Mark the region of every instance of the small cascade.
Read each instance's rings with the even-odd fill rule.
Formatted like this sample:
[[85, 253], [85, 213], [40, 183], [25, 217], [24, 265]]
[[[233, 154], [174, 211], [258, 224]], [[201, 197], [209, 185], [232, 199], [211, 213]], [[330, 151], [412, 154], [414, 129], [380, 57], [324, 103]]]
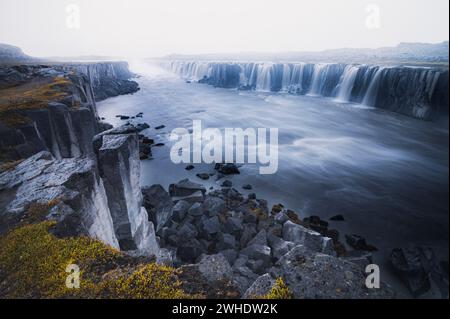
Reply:
[[382, 75], [385, 68], [383, 67], [379, 67], [372, 79], [362, 102], [362, 104], [367, 106], [374, 107], [376, 104], [376, 98]]
[[311, 88], [309, 94], [314, 96], [318, 96], [321, 95], [324, 83], [324, 73], [326, 72], [327, 64], [315, 64], [314, 69]]
[[352, 90], [359, 70], [359, 66], [348, 65], [345, 69], [344, 73], [342, 76], [337, 88], [338, 90], [338, 94], [336, 100], [340, 102], [350, 102]]
[[259, 64], [258, 67], [257, 71], [256, 90], [264, 92], [270, 92], [271, 90], [271, 73], [272, 65], [270, 64]]

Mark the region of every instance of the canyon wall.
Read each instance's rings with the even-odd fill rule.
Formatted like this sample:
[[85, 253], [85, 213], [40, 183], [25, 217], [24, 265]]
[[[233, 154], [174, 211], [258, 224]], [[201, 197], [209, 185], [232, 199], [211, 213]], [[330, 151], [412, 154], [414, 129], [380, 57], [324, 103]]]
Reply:
[[243, 90], [254, 90], [266, 92], [283, 92], [295, 94], [329, 97], [333, 98], [340, 102], [351, 102], [388, 110], [417, 118], [428, 120], [436, 118], [440, 114], [448, 114], [448, 68], [409, 67], [401, 66], [356, 65], [335, 63], [328, 64], [324, 63], [241, 63], [172, 61], [162, 65], [185, 79], [225, 88], [237, 88]]
[[[49, 214], [41, 218], [56, 221], [52, 231], [55, 235], [63, 237], [85, 235], [98, 239], [111, 246], [134, 255], [161, 256], [162, 252], [156, 240], [155, 231], [144, 207], [140, 185], [140, 169], [138, 128], [130, 125], [115, 129], [99, 120], [96, 108], [96, 101], [115, 95], [136, 92], [138, 85], [128, 79], [133, 75], [128, 71], [127, 63], [101, 63], [40, 66], [22, 66], [0, 72], [4, 75], [9, 73], [9, 79], [2, 78], [4, 94], [20, 93], [27, 97], [31, 96], [33, 100], [22, 99], [18, 103], [2, 104], [0, 122], [0, 148], [2, 155], [0, 162], [21, 159], [20, 163], [0, 174], [0, 234], [26, 219], [35, 204], [50, 208]], [[24, 122], [15, 123], [11, 121], [16, 115], [25, 118]], [[36, 98], [43, 89], [49, 101]]]
[[[132, 75], [125, 62], [112, 62], [110, 63], [57, 65], [26, 66], [20, 66], [0, 68], [0, 79], [1, 89], [10, 90], [24, 86], [29, 86], [34, 82], [47, 82], [56, 79], [67, 79], [64, 86], [60, 88], [55, 85], [54, 93], [65, 93], [64, 97], [57, 100], [49, 98], [45, 105], [38, 107], [32, 103], [27, 107], [21, 107], [19, 102], [15, 105], [7, 107], [4, 116], [7, 120], [19, 116], [24, 119], [21, 123], [10, 125], [0, 120], [0, 147], [3, 159], [14, 160], [27, 157], [44, 150], [50, 151], [57, 158], [67, 158], [79, 156], [88, 156], [92, 154], [91, 142], [94, 136], [103, 130], [103, 124], [98, 122], [98, 116], [95, 102], [109, 97], [136, 92], [138, 88], [138, 83], [128, 80]], [[38, 91], [41, 84], [35, 84]], [[43, 103], [41, 100], [35, 103]]]

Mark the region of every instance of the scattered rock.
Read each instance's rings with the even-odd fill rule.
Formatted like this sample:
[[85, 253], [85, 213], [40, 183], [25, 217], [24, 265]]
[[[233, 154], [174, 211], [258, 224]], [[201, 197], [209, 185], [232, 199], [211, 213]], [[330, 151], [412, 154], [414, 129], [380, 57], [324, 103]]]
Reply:
[[257, 278], [244, 294], [243, 299], [261, 298], [263, 296], [267, 295], [271, 290], [275, 283], [275, 280], [270, 276], [271, 275], [267, 273]]
[[345, 219], [343, 215], [337, 215], [332, 217], [331, 216], [330, 220], [335, 221], [345, 221]]
[[185, 180], [182, 180], [176, 184], [171, 184], [169, 187], [169, 192], [170, 196], [174, 197], [179, 197], [188, 196], [193, 194], [197, 192], [201, 192], [202, 194], [206, 194], [206, 189], [200, 184], [192, 182], [188, 179], [183, 179]]
[[221, 231], [221, 225], [217, 216], [214, 216], [203, 221], [203, 229], [208, 235], [212, 235], [217, 233]]
[[186, 201], [184, 200], [179, 200], [174, 206], [172, 212], [172, 216], [173, 220], [177, 222], [181, 222], [186, 216], [189, 208], [190, 208], [191, 205]]
[[188, 165], [185, 167], [186, 168], [184, 169], [189, 171], [194, 169], [196, 167], [193, 165]]
[[215, 166], [215, 170], [218, 170], [218, 172], [225, 175], [240, 174], [240, 172], [238, 168], [235, 164], [231, 163], [216, 163]]
[[142, 188], [143, 200], [143, 205], [147, 210], [150, 219], [153, 223], [155, 227], [157, 232], [163, 227], [164, 227], [171, 217], [173, 207], [173, 203], [171, 198], [169, 194], [164, 189], [161, 185], [154, 185]]
[[197, 177], [203, 180], [208, 180], [210, 176], [208, 175], [210, 174], [204, 173], [199, 173], [195, 175], [197, 176]]
[[424, 246], [420, 246], [418, 247], [412, 247], [405, 249], [397, 248], [393, 250], [390, 257], [390, 261], [396, 273], [405, 284], [413, 295], [415, 297], [419, 297], [430, 290], [432, 288], [430, 279], [432, 279], [438, 288], [442, 298], [448, 298], [448, 288], [449, 282], [448, 275], [448, 271], [442, 268], [439, 262], [438, 263], [432, 249]]
[[376, 251], [377, 249], [376, 247], [367, 244], [365, 239], [361, 236], [352, 234], [354, 235], [347, 235], [345, 236], [347, 244], [356, 250], [369, 251]]
[[288, 220], [283, 226], [283, 230], [282, 232], [284, 240], [293, 242], [297, 244], [301, 244], [311, 250], [315, 252], [320, 252], [328, 254], [333, 254], [334, 251], [332, 245], [331, 239], [324, 237], [319, 233], [310, 229], [308, 229], [300, 225], [294, 223]]
[[199, 272], [209, 281], [218, 281], [231, 278], [232, 274], [232, 269], [229, 263], [225, 257], [221, 254], [214, 255], [203, 255], [197, 265]]
[[232, 187], [232, 182], [230, 180], [226, 180], [222, 182], [221, 186], [224, 187]]
[[293, 293], [295, 298], [316, 299], [354, 299], [377, 298], [394, 298], [395, 296], [389, 286], [382, 282], [381, 289], [367, 289], [365, 285], [366, 275], [363, 269], [359, 266], [336, 257], [315, 252], [302, 245], [297, 245], [286, 254], [279, 259], [271, 270], [271, 274], [275, 277], [282, 277]]
[[248, 199], [251, 200], [255, 200], [256, 198], [256, 194], [255, 193], [252, 193], [248, 194]]
[[242, 188], [246, 190], [251, 190], [252, 188], [253, 187], [249, 184], [247, 184], [242, 187]]
[[189, 208], [188, 213], [188, 214], [195, 217], [202, 216], [204, 212], [203, 209], [202, 204], [200, 203], [195, 203]]
[[161, 130], [161, 129], [165, 128], [165, 125], [158, 125], [160, 126], [156, 126], [155, 129], [157, 130]]
[[157, 143], [153, 146], [157, 147], [161, 147], [165, 145], [164, 143]]

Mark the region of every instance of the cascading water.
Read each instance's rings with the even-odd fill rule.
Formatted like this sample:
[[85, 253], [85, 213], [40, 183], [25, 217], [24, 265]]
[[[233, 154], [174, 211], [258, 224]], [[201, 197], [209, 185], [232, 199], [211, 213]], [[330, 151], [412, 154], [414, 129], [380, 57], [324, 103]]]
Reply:
[[243, 90], [255, 90], [265, 92], [285, 92], [304, 95], [330, 97], [334, 98], [339, 102], [349, 102], [360, 103], [367, 106], [381, 108], [420, 118], [429, 118], [438, 110], [448, 110], [448, 94], [442, 91], [448, 86], [448, 70], [436, 68], [392, 66], [382, 66], [354, 65], [321, 63], [317, 64], [305, 63], [286, 63], [200, 62], [175, 61], [162, 63], [164, 67], [169, 69], [184, 79], [199, 81], [218, 87], [231, 88], [237, 88]]
[[313, 77], [312, 81], [312, 85], [309, 94], [315, 96], [320, 96], [325, 82], [325, 75], [327, 68], [327, 64], [316, 64], [314, 67]]
[[350, 102], [351, 95], [355, 80], [359, 70], [359, 66], [348, 65], [346, 67], [343, 75], [338, 86], [338, 94], [336, 100], [340, 102]]
[[268, 64], [259, 64], [257, 70], [258, 74], [256, 82], [256, 90], [260, 91], [267, 92], [271, 91], [271, 69], [272, 65]]
[[384, 69], [384, 67], [380, 67], [376, 72], [369, 86], [364, 98], [362, 102], [362, 104], [367, 106], [374, 107], [376, 104], [376, 97], [377, 95], [381, 77]]

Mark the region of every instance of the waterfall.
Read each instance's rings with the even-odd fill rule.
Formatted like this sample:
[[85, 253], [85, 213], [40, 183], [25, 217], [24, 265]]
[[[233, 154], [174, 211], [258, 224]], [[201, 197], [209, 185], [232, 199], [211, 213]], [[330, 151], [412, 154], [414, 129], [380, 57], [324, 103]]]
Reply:
[[412, 67], [400, 66], [356, 65], [337, 63], [282, 63], [260, 62], [235, 62], [175, 61], [173, 62], [162, 62], [162, 66], [169, 69], [184, 79], [197, 81], [218, 87], [267, 92], [283, 92], [295, 94], [328, 97], [334, 98], [340, 102], [352, 102], [393, 111], [419, 118], [431, 118], [436, 111], [448, 110], [448, 95], [445, 91], [448, 83], [448, 70], [441, 68]]
[[355, 80], [359, 70], [359, 67], [351, 65], [347, 65], [345, 69], [344, 73], [341, 78], [340, 82], [338, 86], [338, 94], [336, 100], [340, 102], [350, 102], [351, 95]]
[[282, 84], [282, 91], [288, 92], [292, 82], [291, 83], [292, 77], [291, 70], [291, 66], [292, 65], [284, 63], [286, 64], [283, 64]]
[[326, 73], [326, 70], [328, 65], [326, 64], [316, 64], [314, 67], [313, 75], [312, 84], [309, 94], [314, 96], [318, 96], [321, 95], [324, 83], [324, 73]]
[[382, 75], [383, 72], [385, 68], [383, 67], [379, 67], [372, 79], [362, 102], [363, 105], [370, 106], [372, 107], [376, 105], [376, 98], [378, 91], [379, 86]]
[[267, 92], [271, 91], [271, 73], [272, 65], [270, 64], [259, 64], [258, 66], [257, 73], [256, 90], [260, 91]]

